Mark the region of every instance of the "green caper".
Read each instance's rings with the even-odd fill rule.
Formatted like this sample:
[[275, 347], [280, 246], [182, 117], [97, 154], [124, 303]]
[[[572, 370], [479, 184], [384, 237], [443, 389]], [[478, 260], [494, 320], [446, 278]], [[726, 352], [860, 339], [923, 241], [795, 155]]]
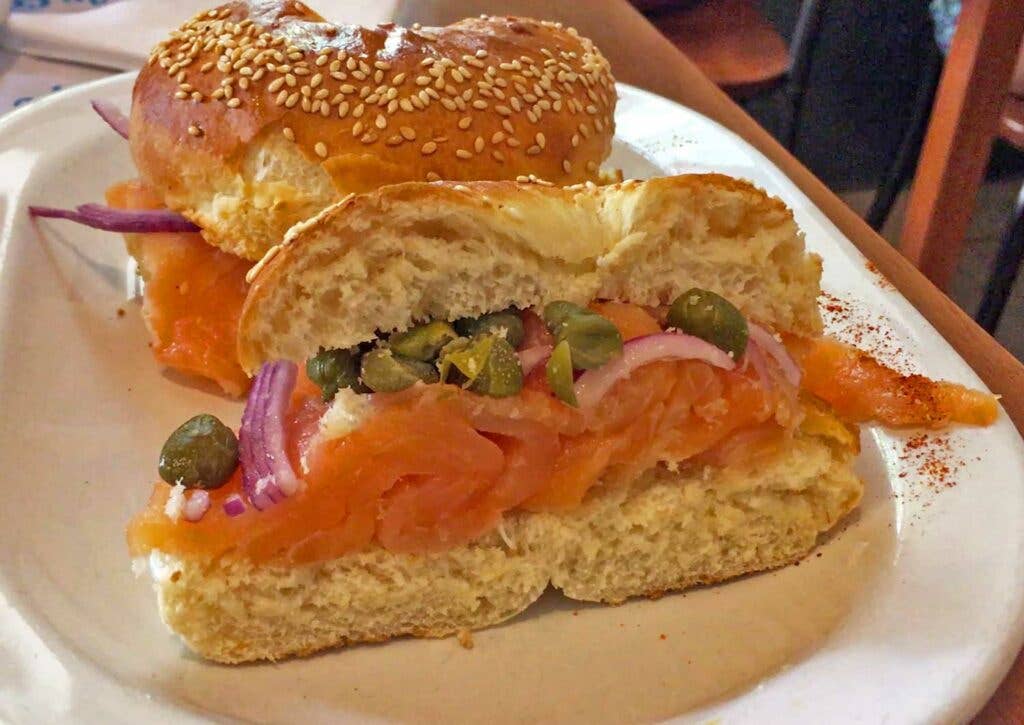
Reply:
[[358, 357], [349, 351], [338, 349], [321, 349], [317, 354], [306, 361], [306, 374], [309, 379], [321, 388], [323, 400], [327, 402], [332, 400], [340, 388], [358, 386], [359, 366]]
[[735, 359], [739, 359], [745, 351], [748, 340], [748, 329], [747, 322], [740, 311], [727, 300], [715, 293], [697, 288], [693, 288], [676, 298], [670, 308], [668, 316], [669, 326], [709, 342], [728, 353]]
[[507, 339], [493, 333], [468, 340], [461, 338], [443, 351], [440, 363], [443, 379], [450, 382], [461, 381], [464, 388], [493, 397], [504, 397], [516, 394], [522, 389], [523, 379], [521, 364], [514, 349]]
[[571, 316], [579, 315], [592, 314], [589, 310], [576, 304], [565, 301], [554, 301], [545, 306], [543, 312], [543, 318], [546, 325], [553, 334], [557, 334], [557, 331], [565, 320]]
[[614, 357], [622, 353], [623, 345], [621, 335], [616, 327], [610, 320], [594, 313], [588, 312], [584, 314], [568, 315], [556, 330], [555, 337], [557, 342], [567, 341], [571, 347], [572, 361], [576, 369], [592, 369], [604, 365]]
[[437, 382], [439, 378], [437, 370], [429, 363], [397, 355], [390, 348], [376, 348], [365, 354], [361, 362], [361, 381], [374, 392], [397, 392], [405, 389], [420, 381], [431, 383]]
[[549, 386], [556, 396], [564, 402], [575, 407], [578, 405], [574, 390], [573, 363], [570, 344], [566, 339], [556, 345], [546, 365], [546, 375]]
[[428, 323], [416, 326], [404, 332], [392, 334], [389, 339], [389, 346], [395, 353], [406, 357], [425, 362], [433, 361], [443, 347], [457, 337], [457, 333], [449, 323], [440, 320], [436, 320]]
[[223, 485], [232, 475], [238, 463], [238, 442], [234, 432], [213, 415], [200, 414], [185, 422], [171, 434], [162, 448], [159, 463], [159, 474], [163, 480], [173, 485], [180, 484], [188, 488], [216, 489]]
[[520, 346], [525, 336], [524, 326], [519, 314], [511, 308], [499, 312], [489, 313], [476, 318], [463, 318], [455, 322], [455, 328], [459, 334], [465, 337], [475, 337], [488, 334], [495, 334], [502, 335], [514, 349]]

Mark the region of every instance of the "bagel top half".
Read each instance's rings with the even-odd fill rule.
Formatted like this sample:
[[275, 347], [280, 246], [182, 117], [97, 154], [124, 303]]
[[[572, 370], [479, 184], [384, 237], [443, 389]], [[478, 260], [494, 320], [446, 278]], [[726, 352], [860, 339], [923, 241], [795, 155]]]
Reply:
[[594, 179], [610, 150], [616, 94], [608, 63], [590, 41], [560, 24], [508, 17], [469, 18], [443, 28], [335, 25], [295, 0], [251, 0], [228, 3], [192, 18], [155, 48], [134, 86], [130, 133], [132, 153], [142, 180], [162, 196], [166, 205], [197, 222], [209, 242], [236, 255], [258, 260], [295, 223], [309, 217], [350, 192], [364, 192], [389, 183], [431, 180], [509, 180], [534, 176], [562, 186]]

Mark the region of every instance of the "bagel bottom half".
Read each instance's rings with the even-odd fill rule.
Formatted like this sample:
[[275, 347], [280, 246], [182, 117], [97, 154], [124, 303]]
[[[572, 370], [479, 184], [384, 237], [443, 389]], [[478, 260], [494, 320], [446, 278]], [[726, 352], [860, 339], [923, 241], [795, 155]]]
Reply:
[[513, 512], [505, 516], [499, 530], [476, 542], [440, 554], [403, 556], [377, 548], [298, 568], [236, 560], [190, 560], [152, 552], [149, 561], [163, 621], [202, 657], [225, 663], [281, 659], [350, 643], [380, 641], [404, 635], [439, 637], [499, 623], [527, 609], [551, 584], [571, 599], [617, 603], [635, 596], [650, 596], [786, 565], [803, 558], [826, 532], [859, 503], [864, 486], [850, 468], [856, 451], [830, 437], [800, 433], [780, 452], [745, 466], [654, 468], [630, 483], [598, 486], [581, 507], [567, 514]]

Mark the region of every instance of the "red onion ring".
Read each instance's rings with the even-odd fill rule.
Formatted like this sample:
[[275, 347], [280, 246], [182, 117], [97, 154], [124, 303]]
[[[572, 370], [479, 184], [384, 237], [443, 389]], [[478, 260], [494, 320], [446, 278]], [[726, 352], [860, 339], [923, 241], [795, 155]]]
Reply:
[[198, 489], [191, 492], [182, 508], [182, 512], [183, 518], [187, 521], [195, 523], [202, 519], [210, 507], [211, 503], [208, 491], [202, 489]]
[[753, 323], [748, 322], [749, 338], [769, 356], [774, 360], [789, 383], [795, 387], [799, 387], [802, 375], [802, 371], [790, 355], [783, 344], [765, 329]]
[[519, 357], [523, 375], [524, 377], [530, 374], [537, 366], [545, 361], [551, 354], [553, 348], [549, 345], [539, 345], [520, 350], [517, 354]]
[[761, 349], [755, 341], [749, 341], [744, 356], [744, 364], [749, 363], [754, 369], [762, 386], [769, 392], [774, 388], [774, 384], [772, 380], [767, 366], [767, 362]]
[[117, 133], [125, 139], [129, 139], [129, 119], [117, 106], [110, 102], [96, 99], [91, 101], [91, 105], [95, 112]]
[[30, 217], [65, 219], [91, 227], [107, 231], [127, 233], [165, 233], [198, 232], [200, 228], [180, 214], [166, 209], [144, 210], [131, 210], [117, 209], [94, 203], [79, 205], [74, 210], [37, 206], [29, 206]]
[[619, 380], [629, 377], [633, 371], [652, 362], [671, 359], [700, 360], [719, 368], [733, 370], [737, 363], [721, 349], [699, 338], [681, 333], [664, 332], [635, 338], [626, 342], [621, 355], [602, 367], [584, 372], [575, 383], [574, 392], [580, 408], [585, 411], [592, 410]]
[[251, 504], [260, 511], [299, 491], [300, 482], [291, 466], [285, 447], [284, 417], [297, 376], [297, 365], [288, 361], [265, 362], [257, 374], [248, 397], [239, 434], [240, 459], [243, 477], [243, 489]]
[[223, 502], [222, 507], [226, 515], [230, 517], [235, 517], [245, 512], [246, 508], [245, 504], [241, 496], [237, 494], [232, 494]]

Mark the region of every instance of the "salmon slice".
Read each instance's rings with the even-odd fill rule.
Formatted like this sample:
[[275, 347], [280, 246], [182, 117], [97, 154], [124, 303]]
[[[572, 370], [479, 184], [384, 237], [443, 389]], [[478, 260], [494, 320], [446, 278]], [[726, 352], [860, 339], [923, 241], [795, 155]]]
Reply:
[[[151, 347], [158, 362], [180, 372], [213, 380], [229, 395], [242, 396], [249, 387], [249, 380], [238, 363], [236, 349], [237, 327], [247, 289], [245, 276], [252, 263], [221, 251], [206, 243], [198, 233], [125, 234], [128, 250], [137, 259], [145, 284], [143, 299], [143, 315], [151, 335]], [[107, 201], [112, 207], [128, 209], [151, 209], [163, 207], [159, 199], [136, 180], [112, 186], [107, 193]]]
[[[726, 439], [734, 432], [764, 425], [784, 431], [773, 417], [786, 398], [767, 391], [745, 373], [721, 371], [698, 361], [674, 361], [649, 364], [617, 384], [589, 418], [542, 390], [526, 388], [516, 397], [496, 399], [474, 394], [451, 385], [416, 386], [400, 393], [372, 396], [372, 412], [357, 429], [343, 437], [316, 442], [305, 455], [304, 491], [262, 513], [251, 509], [232, 520], [219, 507], [228, 495], [242, 491], [238, 476], [216, 492], [212, 509], [198, 523], [172, 522], [163, 512], [169, 486], [158, 484], [150, 505], [129, 527], [129, 544], [135, 556], [154, 549], [183, 555], [240, 556], [256, 561], [279, 560], [295, 563], [330, 559], [377, 543], [394, 552], [422, 553], [444, 550], [473, 540], [493, 529], [510, 510], [566, 511], [578, 506], [594, 486], [629, 480], [667, 456], [690, 457]], [[312, 440], [325, 407], [316, 388], [300, 374], [289, 416], [289, 453], [297, 471], [305, 442]], [[625, 338], [651, 333], [658, 323], [644, 311], [621, 306], [596, 307], [617, 324]]]
[[805, 372], [801, 384], [804, 389], [827, 402], [841, 418], [849, 422], [878, 421], [888, 426], [937, 428], [953, 423], [988, 426], [998, 417], [998, 402], [992, 395], [946, 381], [934, 381], [921, 375], [904, 375], [884, 365], [867, 353], [830, 338], [811, 340], [792, 338], [785, 341]]

